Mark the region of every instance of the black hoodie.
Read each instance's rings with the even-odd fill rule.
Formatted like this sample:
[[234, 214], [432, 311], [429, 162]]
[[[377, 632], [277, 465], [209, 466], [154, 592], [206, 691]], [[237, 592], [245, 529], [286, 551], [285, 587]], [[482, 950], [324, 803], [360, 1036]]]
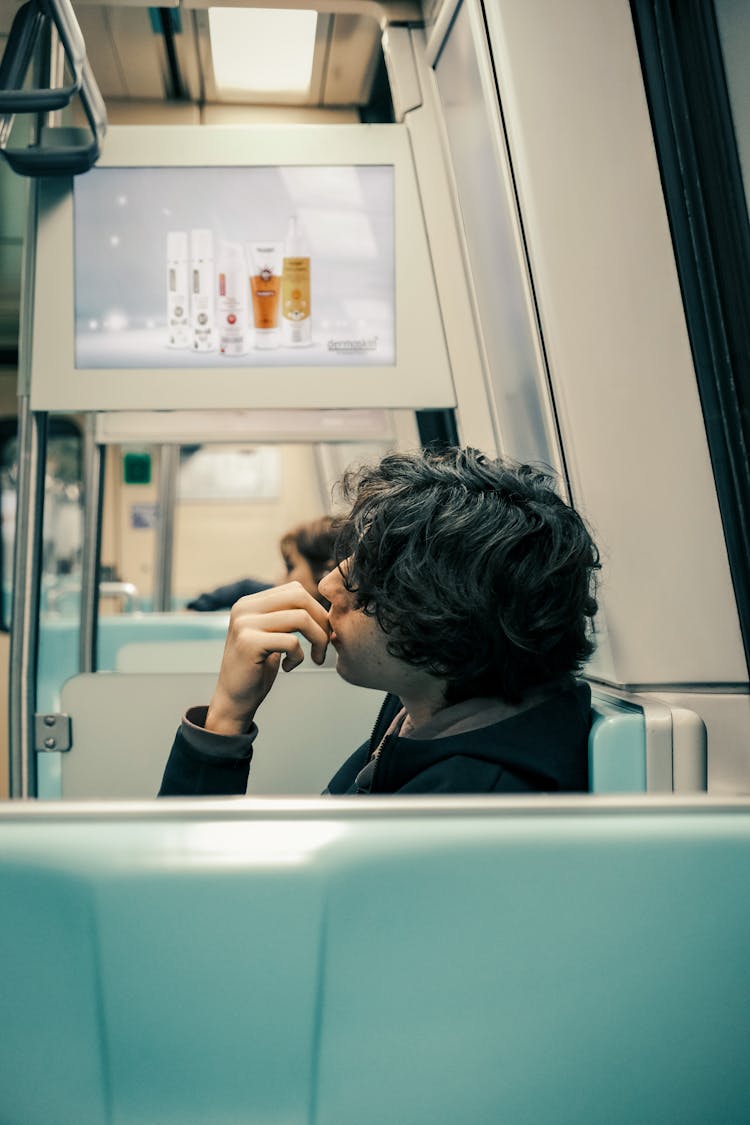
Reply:
[[[588, 733], [591, 724], [589, 685], [572, 682], [539, 703], [519, 713], [476, 729], [429, 739], [403, 737], [386, 733], [402, 705], [395, 696], [387, 696], [370, 738], [338, 769], [324, 793], [334, 795], [377, 794], [476, 794], [530, 792], [585, 792], [588, 788]], [[241, 758], [202, 753], [178, 731], [160, 788], [160, 796], [245, 794], [252, 751]]]
[[[466, 794], [525, 792], [586, 791], [588, 787], [588, 733], [590, 725], [590, 690], [585, 683], [574, 683], [519, 713], [480, 728], [430, 739], [404, 738], [386, 732], [402, 704], [393, 696], [387, 696], [369, 743], [362, 746], [345, 762], [330, 782], [326, 792], [336, 795], [365, 793]], [[372, 755], [380, 744], [376, 758]]]

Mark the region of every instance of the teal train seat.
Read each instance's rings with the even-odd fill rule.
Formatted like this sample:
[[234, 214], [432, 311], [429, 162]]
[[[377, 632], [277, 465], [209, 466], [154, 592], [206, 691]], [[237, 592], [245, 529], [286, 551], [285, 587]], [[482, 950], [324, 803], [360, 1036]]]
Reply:
[[613, 793], [704, 792], [707, 787], [707, 736], [705, 726], [697, 713], [668, 705], [656, 697], [592, 685], [592, 722], [589, 738], [589, 771], [591, 792], [600, 794]]
[[746, 1125], [750, 1103], [750, 957], [747, 881], [750, 864], [750, 799], [620, 797], [284, 801], [275, 800], [167, 801], [125, 805], [5, 805], [0, 811], [0, 955], [4, 971], [0, 997], [0, 1120], [15, 1125], [134, 1125], [247, 1123], [258, 1125], [621, 1125]]
[[645, 792], [647, 788], [646, 760], [647, 756], [645, 719], [642, 709], [633, 704], [614, 699], [592, 691], [592, 722], [589, 738], [589, 768], [590, 788], [592, 792]]
[[[61, 778], [54, 793], [69, 798], [142, 799], [156, 794], [178, 721], [188, 705], [208, 702], [214, 687], [223, 641], [185, 639], [180, 645], [163, 642], [124, 644], [117, 655], [118, 666], [128, 670], [73, 676], [62, 689], [62, 710], [72, 718], [73, 748], [60, 756]], [[249, 786], [250, 795], [319, 795], [342, 762], [370, 733], [382, 699], [378, 693], [346, 684], [331, 667], [317, 668], [307, 661], [290, 676], [282, 676], [264, 705]], [[703, 763], [699, 769], [675, 771], [672, 759], [681, 760], [672, 710], [644, 697], [595, 689], [592, 695], [592, 724], [589, 742], [590, 786], [595, 793], [705, 791], [705, 741], [691, 737], [681, 759]], [[212, 671], [191, 672], [205, 652], [212, 662]], [[156, 671], [161, 667], [175, 668], [178, 656], [184, 660], [183, 671]], [[39, 755], [42, 767], [49, 755]]]
[[[97, 667], [101, 670], [113, 670], [118, 668], [120, 651], [135, 644], [154, 646], [155, 653], [161, 650], [155, 646], [181, 646], [188, 642], [224, 642], [229, 618], [228, 613], [191, 614], [169, 613], [129, 613], [99, 617]], [[77, 617], [42, 616], [39, 646], [39, 666], [37, 682], [37, 710], [53, 711], [59, 708], [63, 684], [79, 672], [79, 627]], [[161, 667], [165, 670], [171, 670], [163, 661]]]
[[[144, 671], [198, 672], [209, 666], [218, 671], [229, 617], [228, 613], [125, 613], [99, 617], [97, 667], [102, 672], [137, 667]], [[64, 709], [63, 699], [66, 685], [77, 677], [79, 666], [79, 624], [77, 618], [43, 614], [40, 624], [36, 711], [40, 713], [53, 713]], [[38, 795], [45, 798], [56, 798], [64, 794], [61, 781], [63, 768], [60, 754], [41, 754], [38, 758]], [[101, 795], [114, 797], [128, 795], [146, 795], [142, 780], [134, 775], [130, 789], [121, 794], [116, 787]], [[113, 730], [108, 726], [105, 742], [116, 761], [129, 747], [112, 744]], [[128, 705], [129, 714], [147, 704], [145, 699], [135, 700], [130, 697]]]

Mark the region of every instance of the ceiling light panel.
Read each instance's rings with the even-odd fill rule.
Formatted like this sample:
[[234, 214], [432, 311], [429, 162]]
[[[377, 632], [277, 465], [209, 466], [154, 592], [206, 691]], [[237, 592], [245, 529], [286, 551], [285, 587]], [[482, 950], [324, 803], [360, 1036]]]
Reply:
[[304, 10], [253, 8], [211, 8], [208, 13], [213, 71], [217, 92], [221, 95], [235, 94], [303, 96], [309, 93], [312, 75], [318, 15], [316, 11]]

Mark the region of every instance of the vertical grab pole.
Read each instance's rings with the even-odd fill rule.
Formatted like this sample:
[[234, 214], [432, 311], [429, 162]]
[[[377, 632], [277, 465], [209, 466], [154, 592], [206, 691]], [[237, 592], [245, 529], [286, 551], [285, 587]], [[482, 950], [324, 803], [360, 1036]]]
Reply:
[[44, 469], [46, 457], [46, 413], [32, 413], [28, 396], [19, 396], [19, 446], [17, 503], [15, 536], [9, 682], [9, 794], [11, 798], [37, 796], [36, 755], [34, 737], [34, 716], [36, 708], [36, 681], [38, 650], [39, 590], [42, 565], [44, 486]]
[[91, 413], [86, 416], [84, 439], [83, 494], [84, 498], [83, 517], [83, 544], [81, 586], [81, 610], [79, 644], [79, 671], [84, 672], [95, 672], [97, 665], [97, 639], [99, 596], [99, 573], [101, 541], [104, 465], [102, 446], [96, 443], [96, 415]]
[[179, 446], [164, 444], [160, 448], [157, 537], [155, 557], [154, 594], [154, 611], [167, 611], [171, 610], [174, 522], [179, 461]]
[[18, 403], [19, 431], [18, 473], [13, 580], [9, 683], [9, 793], [12, 798], [35, 797], [37, 792], [37, 781], [34, 722], [38, 649], [39, 597], [42, 563], [45, 465], [46, 461], [47, 415], [43, 412], [32, 412], [30, 404], [31, 361], [33, 335], [33, 305], [37, 219], [39, 202], [39, 183], [33, 179], [29, 185], [28, 215], [24, 249], [20, 330], [19, 335]]
[[[34, 301], [37, 231], [40, 203], [40, 185], [35, 177], [29, 184], [21, 289], [18, 377], [18, 475], [14, 554], [9, 683], [9, 794], [11, 798], [36, 797], [37, 777], [34, 722], [36, 706], [39, 635], [39, 609], [42, 566], [46, 456], [47, 452], [47, 412], [32, 412], [30, 399], [34, 321]], [[56, 30], [50, 25], [37, 66], [37, 85], [49, 85], [53, 71], [60, 71], [60, 45]], [[39, 113], [32, 127], [32, 138], [39, 143], [46, 115]], [[12, 117], [2, 135], [6, 138], [12, 123]]]

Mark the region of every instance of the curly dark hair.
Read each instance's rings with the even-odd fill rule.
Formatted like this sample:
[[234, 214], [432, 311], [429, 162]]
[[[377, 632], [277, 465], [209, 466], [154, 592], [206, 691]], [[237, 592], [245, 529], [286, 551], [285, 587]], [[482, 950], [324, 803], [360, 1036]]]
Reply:
[[387, 650], [394, 656], [447, 680], [446, 703], [482, 696], [498, 697], [512, 704], [519, 703], [530, 691], [578, 672], [593, 651], [591, 620], [596, 612], [594, 572], [599, 569], [599, 553], [582, 518], [556, 492], [553, 474], [531, 466], [490, 459], [473, 448], [388, 454], [377, 465], [348, 471], [341, 483], [342, 494], [353, 506], [339, 526], [335, 552], [346, 588], [354, 594], [356, 606], [375, 618], [388, 637]]

